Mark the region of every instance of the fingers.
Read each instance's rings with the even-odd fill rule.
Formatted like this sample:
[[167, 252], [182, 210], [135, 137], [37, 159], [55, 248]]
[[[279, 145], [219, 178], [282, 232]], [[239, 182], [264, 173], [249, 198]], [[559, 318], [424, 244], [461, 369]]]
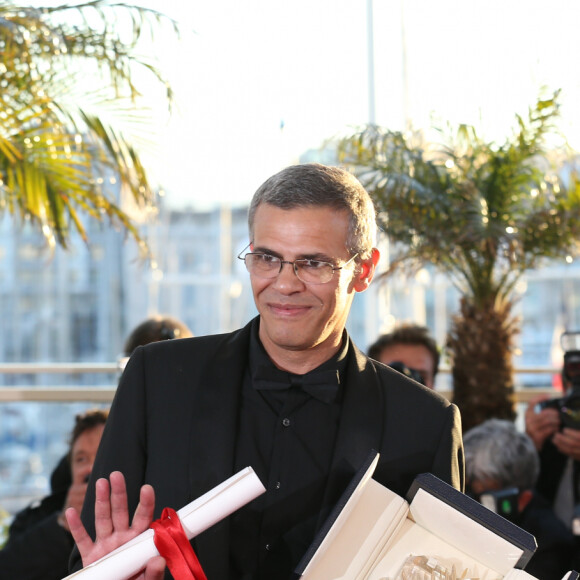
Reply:
[[536, 398], [536, 403], [530, 402], [526, 410], [525, 415], [526, 427], [533, 427], [538, 425], [542, 425], [546, 423], [559, 423], [558, 411], [553, 408], [545, 408], [536, 413], [535, 407], [537, 403], [547, 398], [545, 396], [541, 396]]
[[547, 409], [534, 415], [526, 424], [527, 429], [530, 431], [535, 431], [541, 433], [550, 431], [554, 432], [559, 429], [560, 423], [560, 419], [557, 411], [553, 409]]
[[[123, 474], [117, 471], [111, 473], [109, 481], [103, 478], [96, 481], [95, 528], [97, 538], [104, 538], [110, 536], [114, 531], [123, 533], [129, 529], [129, 515], [125, 482]], [[139, 502], [130, 528], [137, 533], [145, 531], [150, 525], [153, 519], [155, 504], [155, 497], [153, 488], [149, 484], [141, 487]]]
[[156, 556], [158, 557], [151, 558], [147, 564], [145, 572], [145, 580], [162, 580], [164, 573], [166, 565], [165, 559], [160, 556]]
[[95, 524], [95, 529], [97, 538], [102, 538], [110, 536], [114, 531], [123, 532], [129, 528], [129, 517], [126, 488], [123, 473], [116, 471], [111, 473], [109, 480], [102, 478], [98, 479], [96, 483]]
[[85, 566], [92, 562], [87, 561], [88, 554], [92, 551], [94, 544], [92, 539], [86, 531], [81, 521], [79, 514], [75, 508], [69, 508], [65, 511], [65, 515], [70, 531], [77, 546], [83, 562], [83, 566]]
[[146, 484], [141, 487], [140, 494], [140, 499], [132, 521], [132, 528], [140, 533], [145, 530], [148, 529], [153, 519], [155, 504], [155, 496], [153, 487]]
[[111, 490], [110, 494], [111, 514], [112, 525], [114, 529], [124, 531], [129, 527], [129, 518], [127, 497], [125, 481], [123, 474], [118, 471], [110, 473], [110, 486]]
[[101, 478], [97, 480], [95, 487], [95, 528], [96, 538], [102, 538], [107, 537], [113, 532], [113, 526], [111, 516], [110, 487], [109, 482], [106, 478]]
[[563, 454], [569, 456], [578, 461], [580, 461], [580, 431], [574, 429], [566, 428], [555, 434], [552, 440], [557, 449]]
[[[140, 501], [133, 519], [133, 525], [129, 527], [129, 514], [125, 481], [121, 472], [112, 472], [109, 479], [101, 478], [96, 481], [95, 488], [95, 527], [96, 537], [94, 541], [83, 526], [78, 513], [74, 508], [69, 508], [66, 512], [66, 516], [71, 532], [79, 550], [84, 566], [92, 563], [131, 540], [147, 529], [153, 518], [155, 501], [154, 490], [150, 485], [145, 485], [141, 488]], [[155, 558], [148, 564], [146, 572], [134, 577], [149, 580], [162, 580], [166, 562], [161, 558]]]
[[552, 408], [548, 408], [542, 409], [539, 413], [534, 410], [535, 402], [547, 399], [545, 395], [541, 395], [530, 402], [525, 414], [525, 426], [526, 432], [533, 441], [538, 451], [542, 449], [545, 440], [555, 434], [558, 430], [560, 426], [560, 421], [558, 411]]

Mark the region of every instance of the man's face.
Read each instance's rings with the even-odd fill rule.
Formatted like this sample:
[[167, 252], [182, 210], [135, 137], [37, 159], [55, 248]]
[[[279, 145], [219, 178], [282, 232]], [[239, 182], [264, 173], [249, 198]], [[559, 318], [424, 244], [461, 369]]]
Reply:
[[423, 345], [405, 344], [395, 344], [384, 348], [381, 352], [378, 360], [386, 365], [396, 361], [400, 362], [411, 369], [418, 371], [423, 378], [425, 386], [434, 389], [434, 361], [432, 355], [428, 349]]
[[[342, 334], [355, 292], [365, 290], [370, 281], [379, 252], [362, 268], [353, 261], [343, 269], [335, 271], [330, 282], [323, 284], [306, 284], [297, 278], [291, 265], [285, 263], [278, 277], [267, 279], [251, 276], [251, 281], [255, 302], [260, 315], [260, 339], [271, 358], [281, 367], [294, 372], [306, 372], [322, 363], [335, 353], [340, 345]], [[308, 258], [329, 262], [340, 267], [351, 258], [346, 248], [348, 228], [348, 213], [327, 207], [309, 207], [284, 210], [265, 203], [258, 207], [255, 215], [252, 251], [267, 253], [289, 261]], [[289, 360], [295, 361], [294, 368], [287, 368]]]
[[73, 483], [80, 483], [86, 481], [91, 472], [104, 428], [104, 424], [100, 424], [81, 433], [73, 445], [71, 453], [71, 465], [72, 479]]

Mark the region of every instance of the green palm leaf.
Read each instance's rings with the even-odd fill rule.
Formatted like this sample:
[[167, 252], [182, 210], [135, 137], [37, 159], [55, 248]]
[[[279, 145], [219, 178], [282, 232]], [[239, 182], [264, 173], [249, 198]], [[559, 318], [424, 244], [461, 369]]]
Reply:
[[473, 127], [463, 125], [441, 131], [442, 142], [426, 144], [418, 134], [410, 135], [370, 126], [341, 141], [338, 148], [341, 161], [351, 165], [374, 199], [382, 226], [392, 242], [393, 253], [386, 276], [403, 268], [412, 271], [429, 263], [448, 274], [462, 295], [459, 313], [455, 316], [448, 338], [449, 353], [453, 364], [454, 398], [461, 408], [465, 427], [470, 427], [489, 417], [513, 417], [513, 381], [511, 360], [514, 336], [520, 327], [511, 315], [514, 285], [526, 270], [540, 267], [545, 259], [578, 255], [580, 248], [580, 183], [571, 163], [566, 178], [550, 144], [558, 114], [558, 92], [549, 98], [539, 99], [526, 118], [517, 115], [513, 135], [500, 145], [483, 141]]
[[[144, 122], [137, 112], [140, 107], [140, 92], [134, 80], [137, 69], [145, 70], [165, 89], [169, 106], [172, 98], [171, 88], [155, 64], [139, 55], [139, 47], [147, 34], [151, 40], [162, 23], [169, 23], [177, 33], [175, 23], [158, 12], [121, 2], [92, 1], [54, 7], [33, 8], [0, 1], [0, 209], [39, 225], [49, 244], [67, 247], [72, 229], [76, 230], [86, 241], [85, 216], [100, 221], [107, 219], [126, 230], [144, 247], [139, 231], [120, 205], [120, 190], [128, 191], [139, 207], [147, 208], [155, 204], [155, 194], [137, 150], [121, 130], [105, 121], [110, 110], [131, 111], [125, 118], [130, 121]], [[122, 21], [123, 26], [111, 25]]]

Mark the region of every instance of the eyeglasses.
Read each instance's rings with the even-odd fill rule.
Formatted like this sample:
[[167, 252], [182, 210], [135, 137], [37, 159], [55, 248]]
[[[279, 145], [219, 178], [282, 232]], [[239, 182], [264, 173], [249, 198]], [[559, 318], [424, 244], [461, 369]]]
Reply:
[[265, 279], [272, 279], [277, 277], [280, 273], [284, 264], [290, 264], [299, 280], [307, 284], [324, 284], [330, 282], [333, 277], [335, 271], [343, 269], [357, 257], [358, 253], [354, 255], [340, 267], [328, 262], [310, 259], [300, 259], [292, 261], [283, 260], [278, 257], [269, 254], [258, 252], [249, 252], [244, 254], [246, 247], [237, 257], [245, 262], [246, 267], [249, 273], [254, 276]]

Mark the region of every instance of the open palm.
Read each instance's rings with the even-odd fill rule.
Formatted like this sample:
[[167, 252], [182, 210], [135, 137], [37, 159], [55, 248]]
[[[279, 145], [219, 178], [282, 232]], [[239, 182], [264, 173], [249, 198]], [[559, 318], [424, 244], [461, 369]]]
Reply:
[[[139, 505], [130, 524], [125, 482], [122, 472], [111, 472], [110, 481], [103, 478], [96, 481], [95, 524], [96, 537], [94, 541], [87, 532], [80, 519], [78, 512], [73, 508], [67, 509], [66, 515], [70, 530], [76, 543], [83, 562], [83, 566], [88, 566], [134, 538], [148, 529], [153, 519], [155, 500], [154, 489], [149, 485], [145, 485], [141, 488]], [[161, 580], [165, 567], [165, 560], [160, 557], [155, 557], [148, 562], [144, 571], [135, 576], [135, 580]]]

